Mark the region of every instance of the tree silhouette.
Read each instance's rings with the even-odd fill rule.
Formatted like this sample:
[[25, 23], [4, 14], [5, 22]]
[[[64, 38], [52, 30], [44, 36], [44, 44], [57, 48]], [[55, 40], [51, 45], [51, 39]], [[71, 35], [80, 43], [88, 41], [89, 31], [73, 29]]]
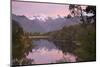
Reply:
[[92, 20], [93, 18], [93, 24], [97, 23], [96, 22], [96, 6], [87, 6], [85, 11], [87, 12], [85, 13], [92, 13], [93, 15], [94, 16], [87, 17], [87, 21], [89, 24]]
[[80, 19], [83, 23], [84, 25], [85, 23], [84, 18], [82, 14], [83, 11], [81, 6], [79, 5], [74, 5], [70, 4], [69, 7], [69, 9], [72, 15], [75, 16], [80, 16], [82, 18]]

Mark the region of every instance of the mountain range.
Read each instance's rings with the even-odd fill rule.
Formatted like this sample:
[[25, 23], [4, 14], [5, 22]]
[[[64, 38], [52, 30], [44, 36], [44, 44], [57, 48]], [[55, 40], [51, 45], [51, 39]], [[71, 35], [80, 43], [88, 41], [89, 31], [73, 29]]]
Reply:
[[43, 33], [53, 31], [62, 29], [64, 26], [68, 26], [76, 24], [81, 23], [80, 19], [81, 18], [77, 16], [70, 18], [68, 18], [66, 17], [67, 18], [63, 17], [64, 18], [60, 17], [56, 18], [57, 19], [53, 19], [49, 17], [48, 16], [48, 20], [46, 17], [45, 21], [44, 21], [40, 19], [38, 19], [39, 17], [37, 19], [36, 15], [34, 18], [36, 19], [31, 20], [29, 19], [25, 16], [20, 16], [12, 14], [12, 20], [14, 20], [20, 24], [24, 30], [24, 31], [29, 32], [42, 32]]

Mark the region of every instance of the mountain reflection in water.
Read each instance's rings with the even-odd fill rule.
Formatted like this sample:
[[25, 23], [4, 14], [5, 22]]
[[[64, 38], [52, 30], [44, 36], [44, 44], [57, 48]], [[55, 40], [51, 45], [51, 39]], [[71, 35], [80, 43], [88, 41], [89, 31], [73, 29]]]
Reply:
[[34, 41], [34, 43], [33, 44], [37, 46], [33, 49], [32, 48], [32, 53], [31, 51], [27, 57], [28, 59], [32, 59], [35, 60], [31, 63], [33, 64], [42, 64], [51, 63], [64, 62], [76, 62], [77, 56], [76, 56], [72, 54], [67, 52], [66, 54], [65, 54], [55, 46], [53, 42], [47, 40], [39, 39], [41, 40]]

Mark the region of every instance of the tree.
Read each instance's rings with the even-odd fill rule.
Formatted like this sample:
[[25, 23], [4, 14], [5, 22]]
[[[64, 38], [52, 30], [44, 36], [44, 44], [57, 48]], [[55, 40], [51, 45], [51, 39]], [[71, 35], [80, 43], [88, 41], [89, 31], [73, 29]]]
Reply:
[[96, 6], [87, 6], [85, 11], [87, 12], [85, 13], [92, 13], [93, 15], [94, 16], [87, 17], [87, 21], [89, 24], [92, 20], [93, 18], [93, 24], [97, 23], [96, 22]]
[[[24, 32], [22, 27], [18, 24], [19, 23], [14, 20], [12, 20], [12, 61], [13, 65], [19, 65], [28, 64], [24, 62], [26, 62], [30, 60], [31, 59], [27, 59], [26, 56], [27, 54], [28, 56], [29, 51], [32, 51], [33, 46], [32, 46], [30, 38], [29, 40], [28, 37], [23, 34], [26, 32]], [[31, 62], [27, 63], [30, 64], [30, 63]]]
[[83, 22], [84, 25], [85, 23], [84, 18], [82, 14], [83, 11], [81, 6], [79, 5], [71, 5], [73, 4], [69, 5], [69, 9], [72, 15], [75, 16], [80, 16], [81, 18], [82, 23]]
[[69, 7], [69, 11], [70, 9], [71, 14], [75, 16], [75, 5], [70, 4]]

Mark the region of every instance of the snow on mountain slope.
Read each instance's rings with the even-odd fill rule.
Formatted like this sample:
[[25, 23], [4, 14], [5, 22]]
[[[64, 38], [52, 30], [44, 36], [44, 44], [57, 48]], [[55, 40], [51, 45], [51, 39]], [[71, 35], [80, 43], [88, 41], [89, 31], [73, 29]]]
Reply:
[[39, 20], [35, 19], [34, 21], [32, 20], [30, 20], [24, 16], [20, 16], [12, 15], [12, 19], [16, 21], [23, 27], [24, 31], [29, 32], [45, 32], [45, 29], [39, 24]]
[[61, 29], [65, 26], [68, 26], [80, 23], [81, 21], [80, 22], [80, 17], [67, 18], [63, 18], [59, 17], [55, 19], [45, 17], [47, 18], [45, 19], [44, 17], [45, 21], [44, 21], [40, 19], [37, 19], [40, 17], [36, 18], [38, 17], [33, 17], [36, 19], [30, 20], [28, 18], [24, 16], [17, 16], [13, 14], [12, 15], [12, 19], [16, 21], [23, 27], [24, 31], [29, 32], [48, 32], [57, 30]]

